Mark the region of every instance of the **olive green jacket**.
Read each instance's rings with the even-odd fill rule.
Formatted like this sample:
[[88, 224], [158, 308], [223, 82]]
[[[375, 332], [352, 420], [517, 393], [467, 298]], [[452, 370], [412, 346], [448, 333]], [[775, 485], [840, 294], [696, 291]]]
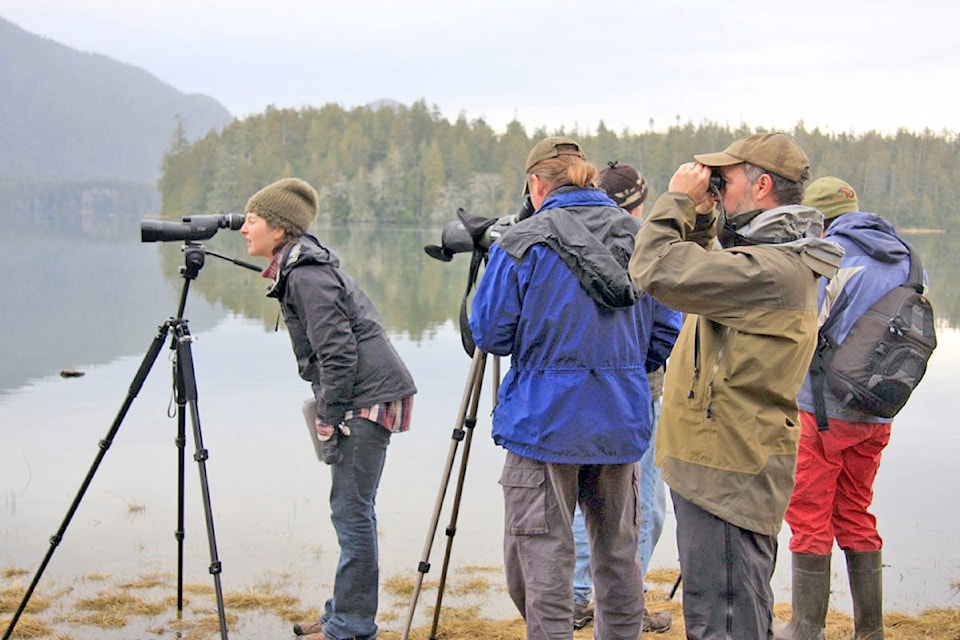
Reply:
[[[656, 459], [670, 488], [710, 513], [741, 528], [769, 536], [778, 533], [793, 488], [799, 433], [797, 393], [805, 376], [817, 339], [817, 293], [819, 276], [834, 274], [843, 250], [818, 238], [819, 228], [804, 230], [798, 239], [781, 243], [720, 249], [714, 242], [716, 215], [697, 216], [691, 198], [671, 191], [659, 198], [638, 235], [629, 268], [634, 284], [667, 306], [687, 314], [667, 368], [662, 409], [656, 443]], [[819, 211], [792, 206], [769, 210], [761, 215], [778, 225], [778, 212], [808, 220]]]

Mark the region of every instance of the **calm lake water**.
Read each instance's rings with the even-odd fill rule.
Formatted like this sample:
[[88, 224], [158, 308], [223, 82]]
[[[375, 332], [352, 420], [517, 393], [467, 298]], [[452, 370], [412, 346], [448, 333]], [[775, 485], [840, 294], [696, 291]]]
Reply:
[[[36, 571], [93, 462], [159, 326], [175, 313], [184, 284], [176, 269], [183, 263], [179, 243], [143, 244], [134, 230], [124, 238], [22, 237], [0, 239], [3, 334], [0, 338], [0, 567]], [[293, 576], [307, 607], [323, 601], [334, 572], [338, 551], [327, 508], [329, 470], [316, 461], [300, 411], [310, 389], [299, 377], [274, 301], [262, 297], [267, 282], [257, 274], [209, 255], [198, 279], [190, 284], [185, 315], [191, 327], [203, 442], [211, 457], [206, 463], [224, 589], [240, 590], [280, 575]], [[382, 575], [415, 578], [452, 444], [451, 436], [471, 363], [460, 343], [457, 315], [466, 280], [467, 255], [446, 264], [428, 258], [421, 247], [439, 240], [439, 229], [334, 229], [319, 232], [378, 304], [398, 349], [418, 383], [412, 431], [392, 438], [378, 501]], [[956, 460], [960, 447], [955, 417], [960, 409], [960, 342], [959, 267], [949, 238], [919, 236], [913, 241], [923, 257], [933, 286], [931, 297], [943, 323], [927, 377], [899, 417], [877, 479], [874, 508], [884, 540], [885, 609], [914, 613], [928, 607], [957, 607], [960, 576], [960, 492]], [[166, 344], [98, 469], [39, 586], [95, 572], [130, 576], [176, 569], [177, 462], [176, 419], [171, 419], [171, 364]], [[472, 444], [451, 565], [501, 567], [502, 494], [497, 483], [504, 453], [488, 437], [492, 367], [488, 366], [479, 421]], [[209, 583], [209, 551], [192, 436], [187, 425], [185, 580]], [[431, 555], [433, 580], [438, 579], [456, 476], [454, 472]], [[784, 527], [775, 585], [778, 600], [789, 601], [789, 531]], [[651, 567], [677, 567], [671, 513]], [[499, 583], [482, 610], [486, 617], [515, 617], [516, 612]], [[832, 605], [850, 611], [842, 554], [836, 550]], [[209, 249], [246, 260], [239, 235], [225, 231], [207, 243]], [[85, 372], [81, 378], [61, 378], [58, 371], [69, 368]], [[384, 626], [402, 629], [402, 617]], [[434, 602], [421, 598], [418, 613]]]

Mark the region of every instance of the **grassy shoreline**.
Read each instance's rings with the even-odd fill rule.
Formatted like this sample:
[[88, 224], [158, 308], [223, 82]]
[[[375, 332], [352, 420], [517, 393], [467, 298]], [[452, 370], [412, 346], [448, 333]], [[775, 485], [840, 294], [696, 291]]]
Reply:
[[[220, 637], [215, 591], [212, 584], [184, 584], [184, 611], [177, 614], [175, 598], [175, 576], [170, 573], [151, 573], [132, 578], [93, 573], [38, 586], [11, 638], [44, 638], [55, 640], [129, 638], [132, 631], [138, 637], [161, 637], [170, 634], [185, 640], [206, 640]], [[525, 626], [520, 616], [490, 616], [490, 601], [505, 597], [501, 567], [460, 566], [447, 581], [436, 636], [447, 640], [526, 640]], [[319, 617], [319, 609], [303, 603], [299, 593], [304, 586], [290, 576], [274, 576], [238, 591], [228, 591], [223, 594], [225, 616], [229, 633], [245, 637], [292, 637], [292, 623]], [[888, 611], [885, 616], [885, 637], [889, 640], [960, 640], [960, 608], [930, 608], [915, 616]], [[398, 640], [402, 635], [414, 588], [413, 578], [396, 576], [383, 578], [379, 619], [382, 640]], [[665, 639], [684, 638], [680, 594], [668, 600], [668, 592], [678, 576], [678, 569], [658, 569], [647, 576], [653, 587], [647, 594], [647, 606], [652, 610], [669, 610], [674, 624], [667, 633], [646, 635]], [[6, 630], [24, 595], [31, 574], [23, 568], [8, 568], [0, 571], [0, 628]], [[437, 581], [424, 581], [409, 639], [425, 640], [431, 636]], [[852, 617], [831, 609], [827, 623], [826, 640], [849, 639], [853, 633]], [[774, 616], [785, 621], [790, 617], [789, 603], [777, 603]], [[594, 637], [590, 626], [574, 633], [575, 640], [584, 640]]]

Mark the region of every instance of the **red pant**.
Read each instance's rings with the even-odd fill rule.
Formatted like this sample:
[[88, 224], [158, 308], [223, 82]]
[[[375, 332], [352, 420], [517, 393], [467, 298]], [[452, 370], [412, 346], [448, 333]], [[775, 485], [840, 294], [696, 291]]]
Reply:
[[880, 461], [882, 451], [889, 441], [892, 423], [859, 423], [829, 419], [829, 430], [818, 432], [815, 415], [800, 410], [801, 433], [798, 456], [796, 483], [785, 517], [792, 531], [789, 547], [795, 553], [826, 555], [832, 553], [834, 538], [841, 549], [861, 552], [881, 550], [882, 540], [876, 528], [876, 517], [867, 511], [873, 500], [873, 485]]

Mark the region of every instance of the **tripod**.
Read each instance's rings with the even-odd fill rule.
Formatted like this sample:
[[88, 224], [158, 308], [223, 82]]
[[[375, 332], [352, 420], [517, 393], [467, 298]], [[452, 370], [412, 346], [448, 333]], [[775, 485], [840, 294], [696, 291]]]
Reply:
[[[429, 557], [450, 478], [459, 443], [463, 441], [464, 445], [450, 521], [446, 529], [447, 541], [430, 635], [431, 640], [435, 640], [445, 585], [456, 527], [463, 487], [476, 418], [487, 355], [475, 347], [470, 371], [463, 394], [440, 487], [426, 540], [418, 566], [418, 574], [401, 639], [407, 640], [424, 576], [430, 569]], [[493, 397], [495, 403], [499, 378], [499, 358], [495, 356], [493, 368]]]
[[148, 375], [168, 334], [172, 336], [170, 347], [175, 353], [174, 366], [174, 396], [177, 407], [178, 431], [176, 442], [178, 450], [178, 516], [175, 536], [178, 542], [177, 609], [178, 619], [182, 616], [183, 600], [184, 483], [186, 430], [186, 418], [185, 407], [189, 407], [195, 446], [194, 460], [198, 463], [202, 496], [211, 563], [208, 569], [214, 579], [221, 638], [226, 640], [227, 633], [220, 576], [222, 568], [217, 552], [206, 465], [209, 455], [203, 445], [197, 401], [198, 395], [191, 348], [192, 339], [184, 313], [190, 282], [198, 277], [207, 253], [259, 272], [259, 267], [205, 250], [202, 245], [188, 241], [183, 248], [185, 264], [179, 270], [184, 280], [177, 315], [162, 324], [146, 353], [130, 386], [126, 397], [105, 438], [99, 442], [99, 451], [58, 530], [50, 539], [50, 546], [3, 636], [3, 640], [10, 638], [40, 579], [62, 539], [108, 449], [112, 444], [122, 422]]

